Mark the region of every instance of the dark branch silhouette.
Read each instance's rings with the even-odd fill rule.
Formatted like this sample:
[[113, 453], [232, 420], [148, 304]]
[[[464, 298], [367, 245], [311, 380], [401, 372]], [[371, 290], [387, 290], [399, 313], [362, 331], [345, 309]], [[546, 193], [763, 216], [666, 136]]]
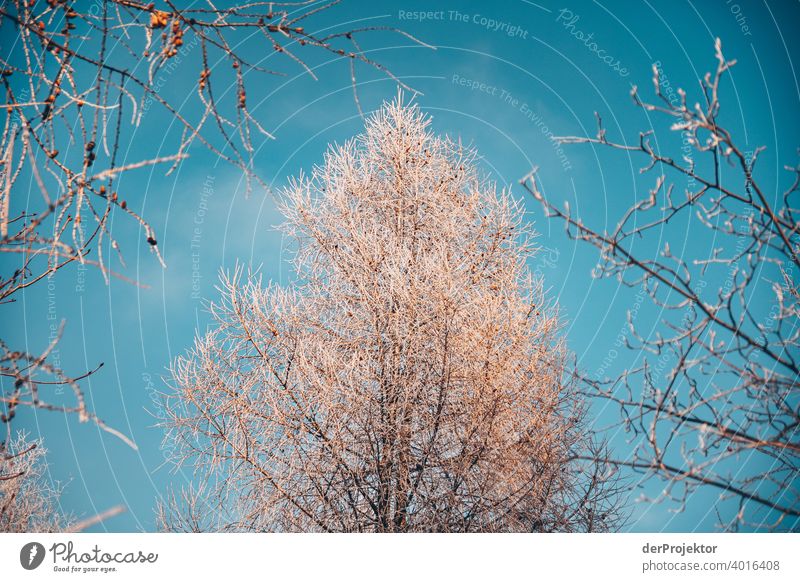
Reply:
[[[612, 277], [643, 294], [661, 314], [661, 326], [652, 332], [629, 310], [628, 327], [617, 342], [641, 354], [641, 363], [612, 378], [575, 371], [590, 393], [619, 406], [623, 427], [637, 437], [633, 454], [604, 460], [666, 481], [665, 496], [682, 508], [698, 487], [717, 489], [721, 500], [735, 499], [737, 511], [719, 516], [724, 528], [797, 529], [800, 525], [800, 434], [800, 401], [798, 359], [800, 293], [797, 282], [800, 243], [797, 202], [800, 166], [786, 166], [791, 178], [782, 194], [773, 194], [760, 183], [756, 165], [763, 147], [748, 152], [740, 148], [720, 117], [720, 82], [736, 61], [727, 61], [716, 41], [717, 69], [701, 79], [701, 102], [691, 105], [685, 92], [663, 93], [662, 72], [654, 65], [655, 105], [642, 100], [635, 86], [632, 93], [635, 106], [672, 118], [672, 129], [683, 138], [682, 160], [665, 155], [654, 143], [671, 141], [648, 130], [632, 144], [610, 140], [599, 116], [597, 137], [560, 137], [561, 143], [585, 144], [618, 150], [643, 161], [642, 173], [655, 175], [654, 187], [622, 216], [614, 230], [601, 232], [587, 225], [567, 207], [560, 209], [542, 192], [535, 171], [521, 182], [552, 218], [562, 220], [570, 237], [591, 244], [601, 251], [596, 277]], [[677, 256], [670, 247], [674, 227], [687, 228], [691, 227], [692, 242]], [[660, 251], [649, 253], [647, 241], [667, 239]], [[682, 193], [674, 186], [677, 177], [688, 183]]]

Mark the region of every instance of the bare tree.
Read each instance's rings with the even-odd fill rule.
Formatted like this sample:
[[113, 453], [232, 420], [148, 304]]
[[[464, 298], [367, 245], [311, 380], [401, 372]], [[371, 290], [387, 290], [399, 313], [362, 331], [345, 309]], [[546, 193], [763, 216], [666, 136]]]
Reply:
[[578, 460], [596, 447], [583, 422], [585, 412], [571, 385], [563, 381], [565, 351], [556, 314], [545, 303], [540, 282], [532, 277], [525, 260], [535, 251], [519, 204], [478, 175], [474, 152], [431, 134], [426, 117], [399, 99], [369, 118], [364, 135], [329, 151], [322, 166], [290, 184], [283, 199], [284, 227], [294, 246], [297, 281], [287, 289], [237, 271], [221, 280], [222, 301], [210, 307], [215, 325], [173, 366], [174, 390], [165, 395], [167, 441], [178, 463], [193, 468], [196, 482], [161, 505], [162, 526], [169, 530], [402, 532], [409, 531], [590, 531], [611, 529], [617, 525], [613, 472], [604, 464]]
[[[111, 232], [112, 215], [119, 212], [140, 225], [144, 239], [162, 265], [155, 229], [132, 208], [118, 184], [123, 174], [163, 163], [169, 174], [197, 143], [245, 172], [248, 186], [265, 183], [252, 169], [253, 136], [271, 137], [251, 111], [245, 87], [256, 74], [280, 74], [250, 61], [251, 47], [259, 47], [257, 54], [276, 54], [270, 63], [289, 62], [314, 76], [301, 51], [317, 50], [348, 61], [356, 102], [356, 62], [393, 74], [362, 52], [358, 39], [371, 32], [395, 30], [381, 26], [317, 33], [305, 29], [315, 16], [336, 6], [340, 1], [287, 3], [255, 2], [219, 8], [211, 3], [181, 9], [171, 2], [144, 3], [130, 0], [104, 0], [85, 5], [64, 0], [31, 1], [13, 0], [0, 5], [0, 28], [9, 48], [0, 55], [0, 84], [4, 90], [6, 117], [0, 140], [0, 251], [19, 258], [18, 262], [6, 261], [12, 272], [0, 273], [0, 305], [13, 302], [20, 291], [52, 276], [64, 266], [79, 263], [99, 268], [105, 279], [124, 276], [111, 269], [108, 255], [113, 253], [124, 266], [120, 243]], [[88, 411], [78, 382], [96, 370], [81, 375], [69, 374], [47, 360], [55, 344], [39, 355], [16, 349], [0, 340], [1, 419], [7, 430], [0, 444], [0, 479], [16, 473], [5, 461], [13, 434], [9, 425], [19, 406], [76, 413], [82, 421], [91, 420], [132, 444]], [[148, 118], [163, 120], [166, 113], [181, 130], [175, 151], [147, 159], [128, 160], [123, 156], [136, 130], [154, 132]], [[196, 68], [197, 81], [190, 93], [196, 96], [197, 108], [171, 102], [161, 89], [178, 66]], [[42, 391], [47, 385], [68, 385], [76, 397], [73, 405], [54, 405]]]
[[61, 484], [54, 481], [49, 474], [46, 459], [46, 450], [42, 445], [41, 439], [31, 441], [25, 432], [19, 431], [2, 452], [2, 460], [5, 471], [0, 476], [0, 532], [9, 533], [21, 533], [36, 532], [45, 533], [82, 531], [93, 525], [125, 511], [124, 506], [118, 505], [85, 519], [79, 520], [71, 513], [63, 509], [60, 504]]
[[3, 463], [10, 468], [9, 472], [0, 476], [0, 531], [8, 533], [43, 532], [56, 532], [68, 529], [72, 521], [71, 517], [61, 513], [58, 507], [59, 489], [51, 484], [46, 475], [45, 451], [41, 445], [41, 441], [29, 441], [26, 435], [19, 433], [3, 453]]
[[691, 495], [701, 487], [719, 491], [719, 500], [733, 499], [736, 509], [724, 512], [731, 505], [719, 504], [719, 519], [725, 528], [797, 529], [800, 525], [800, 463], [798, 365], [799, 308], [797, 196], [800, 166], [786, 166], [792, 177], [783, 193], [761, 185], [755, 166], [763, 147], [748, 152], [736, 145], [733, 133], [721, 125], [720, 82], [735, 62], [724, 59], [719, 40], [716, 45], [717, 69], [701, 79], [702, 101], [691, 106], [684, 91], [665, 91], [664, 73], [654, 65], [655, 105], [641, 100], [635, 87], [632, 93], [635, 105], [673, 120], [672, 130], [682, 137], [681, 160], [666, 154], [674, 142], [647, 130], [632, 144], [609, 139], [598, 115], [598, 136], [561, 138], [561, 143], [581, 143], [614, 149], [645, 160], [641, 172], [655, 174], [655, 186], [623, 215], [612, 231], [593, 230], [566, 207], [563, 211], [543, 193], [534, 173], [522, 182], [551, 216], [564, 221], [570, 236], [599, 248], [601, 258], [595, 273], [599, 277], [614, 277], [648, 297], [663, 320], [657, 329], [644, 328], [643, 318], [628, 310], [628, 328], [617, 341], [637, 351], [636, 363], [613, 379], [575, 372], [594, 395], [619, 405], [624, 428], [640, 438], [631, 456], [605, 460], [666, 481], [664, 496], [683, 508]]

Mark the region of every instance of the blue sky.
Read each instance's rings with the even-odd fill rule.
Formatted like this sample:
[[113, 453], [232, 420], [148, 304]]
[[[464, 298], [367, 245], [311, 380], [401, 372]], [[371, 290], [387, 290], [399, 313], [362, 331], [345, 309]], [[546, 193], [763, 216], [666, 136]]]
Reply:
[[[433, 129], [475, 146], [490, 177], [525, 198], [516, 182], [535, 165], [548, 195], [569, 200], [586, 220], [598, 228], [613, 224], [644, 186], [635, 161], [580, 145], [556, 150], [547, 135], [595, 134], [593, 111], [601, 113], [610, 136], [631, 138], [657, 122], [633, 106], [629, 95], [632, 83], [651, 96], [651, 66], [658, 61], [670, 83], [696, 95], [696, 79], [714, 66], [714, 38], [721, 37], [726, 56], [740, 61], [723, 87], [723, 115], [746, 148], [767, 145], [761, 164], [762, 178], [771, 189], [787, 183], [781, 166], [795, 163], [800, 124], [800, 93], [794, 61], [800, 54], [800, 41], [794, 33], [800, 18], [798, 2], [565, 2], [369, 2], [350, 0], [305, 24], [308, 29], [397, 26], [437, 48], [424, 48], [392, 33], [375, 33], [363, 41], [367, 53], [420, 93], [415, 99], [433, 118]], [[157, 392], [165, 389], [163, 377], [171, 360], [191, 344], [196, 328], [206, 324], [203, 299], [214, 299], [218, 271], [240, 262], [261, 267], [265, 276], [286, 283], [290, 278], [280, 235], [272, 228], [280, 222], [272, 196], [259, 191], [245, 197], [241, 175], [198, 147], [172, 176], [164, 176], [164, 167], [130, 173], [118, 185], [133, 209], [141, 210], [156, 229], [167, 266], [162, 269], [133, 223], [117, 216], [114, 226], [128, 266], [121, 271], [148, 286], [145, 290], [116, 280], [107, 286], [95, 270], [64, 269], [49, 283], [30, 287], [15, 305], [2, 307], [3, 335], [11, 344], [41, 350], [49, 333], [48, 303], [67, 326], [58, 354], [65, 369], [75, 374], [104, 362], [104, 367], [84, 384], [94, 410], [111, 425], [133, 437], [140, 449], [135, 452], [95, 427], [61, 415], [25, 412], [16, 425], [46, 439], [52, 478], [65, 484], [62, 507], [86, 516], [123, 502], [129, 511], [95, 527], [99, 531], [152, 530], [155, 500], [171, 484], [179, 486], [188, 477], [165, 468], [160, 429], [156, 427]], [[358, 133], [363, 125], [353, 99], [347, 62], [320, 54], [310, 57], [318, 81], [256, 42], [244, 45], [250, 58], [288, 73], [285, 77], [253, 76], [247, 98], [253, 114], [277, 139], [257, 142], [256, 169], [275, 188], [320, 160], [325, 149]], [[633, 301], [633, 292], [612, 281], [589, 278], [597, 257], [592, 247], [577, 245], [564, 236], [561, 224], [548, 221], [537, 206], [525, 200], [545, 251], [532, 266], [544, 276], [551, 297], [561, 305], [570, 346], [587, 369], [598, 367]], [[674, 514], [668, 505], [633, 504], [629, 529], [636, 531], [710, 531], [716, 521], [709, 494], [699, 494], [685, 513]], [[159, 153], [171, 153], [180, 130], [154, 109], [131, 136], [126, 155], [131, 161]], [[361, 66], [358, 78], [362, 106], [369, 112], [397, 94], [395, 83], [376, 71]], [[163, 92], [189, 114], [196, 113], [196, 101], [183, 98], [198, 76], [194, 54], [164, 80]], [[569, 31], [576, 29], [591, 35], [610, 65]], [[621, 353], [614, 366], [630, 366], [636, 354]], [[689, 233], [676, 233], [685, 249], [694, 242]], [[435, 11], [432, 18], [420, 20], [418, 11]], [[651, 482], [646, 492], [658, 493], [658, 482]]]

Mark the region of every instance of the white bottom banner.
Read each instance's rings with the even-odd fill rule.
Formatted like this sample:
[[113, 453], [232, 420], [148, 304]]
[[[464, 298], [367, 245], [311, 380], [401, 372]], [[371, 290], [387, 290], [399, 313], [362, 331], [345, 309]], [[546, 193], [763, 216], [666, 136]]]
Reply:
[[763, 580], [767, 581], [800, 580], [800, 537], [796, 534], [394, 534], [375, 535], [355, 534], [0, 534], [0, 581], [87, 579], [112, 581], [185, 579], [190, 580], [423, 580], [529, 580], [550, 579], [574, 581], [680, 580], [695, 581]]

